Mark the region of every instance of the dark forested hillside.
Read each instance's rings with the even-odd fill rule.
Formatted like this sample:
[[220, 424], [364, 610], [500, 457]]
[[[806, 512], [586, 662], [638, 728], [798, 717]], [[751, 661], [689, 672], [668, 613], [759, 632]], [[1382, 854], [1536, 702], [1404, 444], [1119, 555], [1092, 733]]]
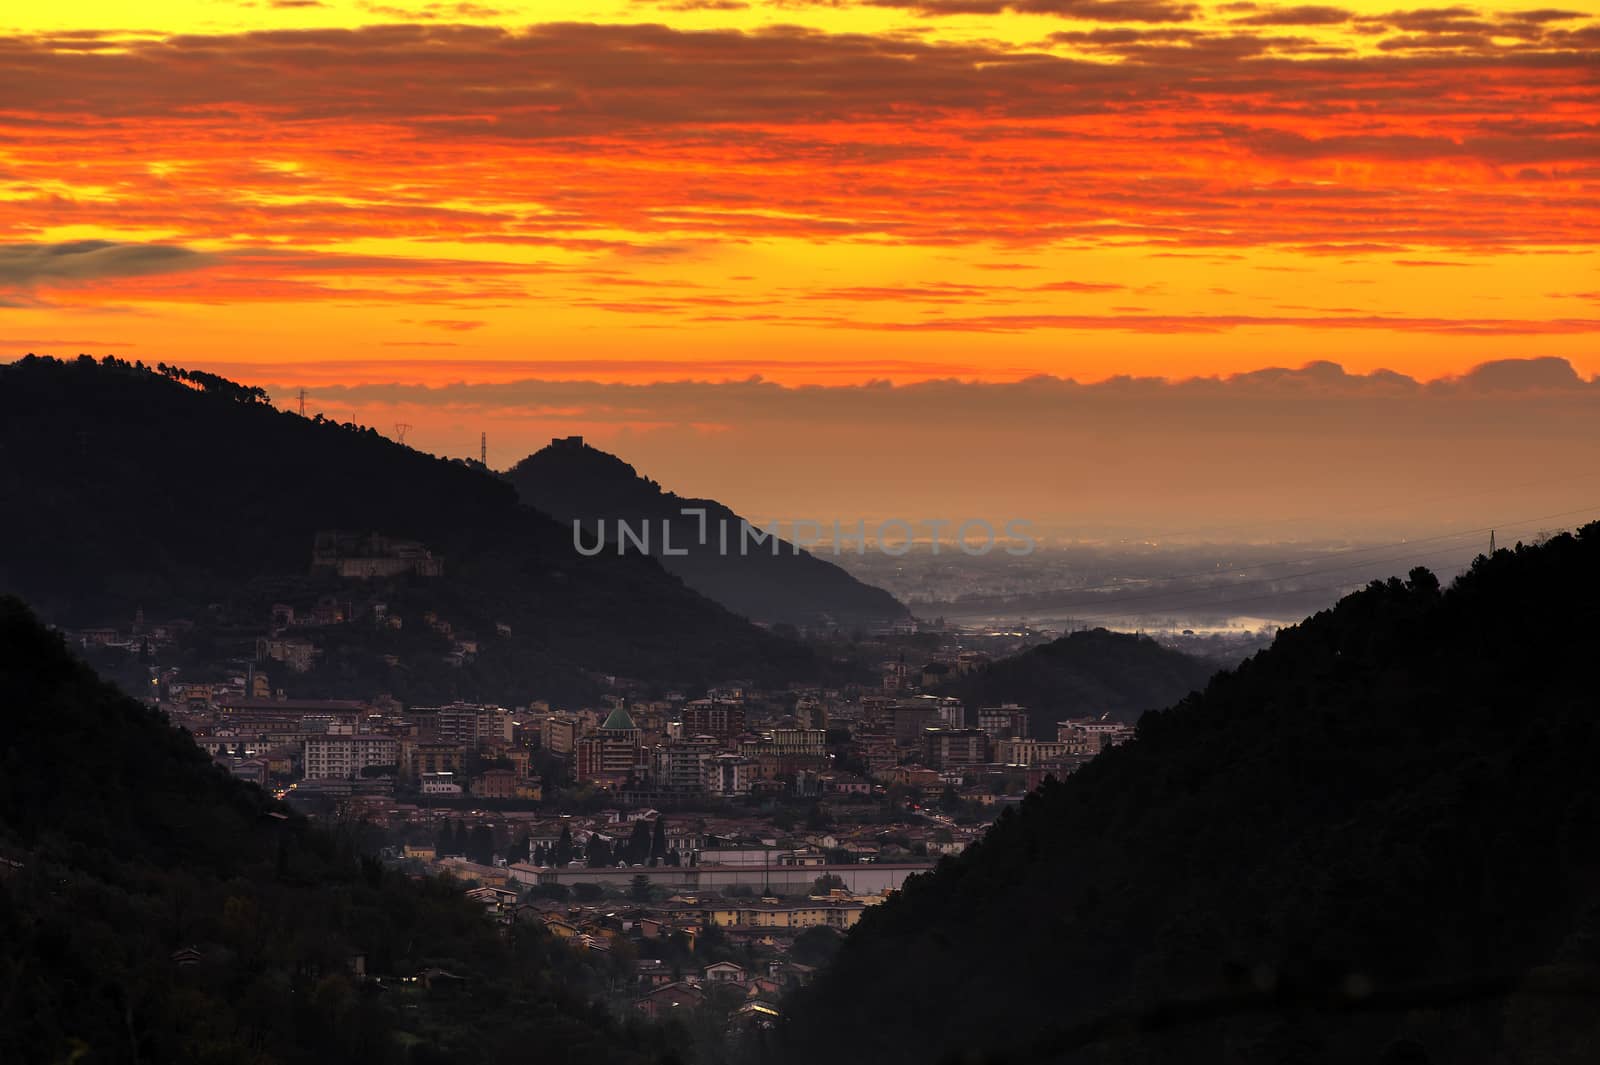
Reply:
[[[506, 475], [525, 502], [565, 522], [580, 520], [591, 533], [585, 543], [594, 543], [593, 531], [600, 522], [614, 544], [618, 518], [636, 528], [646, 520], [651, 526], [650, 552], [688, 585], [736, 613], [761, 621], [802, 625], [831, 624], [846, 627], [884, 623], [905, 618], [909, 611], [886, 591], [863, 583], [829, 561], [782, 542], [775, 556], [770, 545], [752, 546], [747, 555], [737, 551], [740, 516], [716, 500], [686, 498], [667, 492], [619, 458], [574, 440], [559, 440], [520, 462]], [[661, 521], [671, 522], [671, 547], [686, 554], [662, 554]], [[705, 509], [706, 543], [701, 543], [699, 516], [683, 516], [682, 508]], [[717, 531], [725, 521], [734, 550], [723, 552]]]
[[1080, 716], [1108, 716], [1113, 720], [1133, 722], [1146, 710], [1165, 707], [1202, 686], [1215, 670], [1215, 664], [1164, 647], [1147, 637], [1096, 629], [1076, 632], [989, 665], [946, 686], [941, 693], [958, 695], [969, 707], [1015, 702], [1033, 710], [1032, 736], [1053, 738], [1057, 720]]
[[1600, 524], [1481, 560], [1445, 593], [1427, 570], [1371, 586], [1278, 636], [1273, 646], [1169, 710], [1144, 715], [1135, 738], [1060, 783], [1049, 783], [976, 845], [866, 915], [826, 976], [792, 1002], [783, 1055], [788, 1062], [885, 1063], [955, 1060], [1194, 1063], [1592, 1063], [1600, 1051], [1600, 695], [1594, 665], [1600, 618]]
[[185, 735], [99, 680], [13, 598], [0, 600], [0, 1062], [52, 1063], [388, 1063], [652, 1062], [670, 1055], [667, 1032], [611, 1019], [587, 1003], [607, 978], [531, 924], [503, 932], [447, 882], [413, 881], [357, 854], [353, 835], [326, 835], [216, 767]]
[[[579, 557], [566, 527], [518, 503], [514, 489], [485, 471], [404, 448], [373, 431], [274, 410], [258, 393], [208, 375], [150, 371], [116, 361], [29, 359], [0, 369], [0, 589], [20, 594], [54, 623], [128, 626], [140, 608], [152, 620], [182, 618], [218, 642], [242, 638], [248, 652], [277, 601], [306, 610], [321, 599], [349, 608], [348, 622], [302, 633], [317, 644], [316, 694], [394, 692], [403, 698], [562, 699], [586, 694], [593, 672], [684, 684], [736, 675], [778, 682], [807, 676], [815, 666], [805, 649], [756, 630], [644, 558]], [[440, 561], [443, 575], [354, 579], [311, 569], [316, 535], [330, 531], [416, 542]], [[473, 639], [469, 662], [445, 665], [452, 644], [435, 634], [446, 626], [452, 637]], [[373, 601], [406, 625], [374, 625]], [[276, 684], [294, 679], [279, 669]]]

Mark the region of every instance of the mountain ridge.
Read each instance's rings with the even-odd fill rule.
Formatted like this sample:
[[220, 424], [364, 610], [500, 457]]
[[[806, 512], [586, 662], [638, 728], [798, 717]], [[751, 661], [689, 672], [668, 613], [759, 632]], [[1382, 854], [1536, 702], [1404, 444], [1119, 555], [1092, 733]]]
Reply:
[[1593, 697], [1592, 637], [1600, 622], [1600, 524], [1481, 559], [1446, 592], [1426, 569], [1370, 586], [1280, 634], [1271, 646], [1170, 708], [1144, 715], [1132, 740], [1034, 793], [979, 841], [862, 918], [828, 973], [792, 999], [776, 1052], [788, 1062], [887, 1063], [941, 1061], [1069, 1062], [1438, 1063], [1586, 1062], [1600, 1030], [1585, 997], [1600, 969], [1600, 785], [1591, 769], [1600, 752], [1600, 720]]
[[[0, 594], [0, 718], [7, 736], [0, 757], [0, 992], [0, 1061], [42, 1062], [298, 1065], [342, 1061], [409, 1065], [520, 1061], [531, 1043], [541, 1045], [541, 1060], [571, 1064], [598, 1061], [643, 1065], [681, 1060], [682, 1034], [610, 1015], [590, 1003], [613, 976], [604, 966], [577, 956], [532, 921], [501, 929], [457, 884], [430, 877], [416, 880], [368, 855], [359, 823], [323, 830], [214, 764], [183, 730], [101, 680], [16, 598]], [[426, 974], [441, 972], [471, 995], [430, 989]]]
[[[691, 587], [738, 614], [763, 622], [802, 625], [829, 623], [841, 627], [890, 623], [910, 617], [908, 609], [883, 590], [863, 583], [833, 563], [783, 540], [772, 546], [751, 544], [748, 553], [721, 550], [721, 530], [728, 529], [728, 543], [738, 545], [744, 519], [717, 500], [683, 497], [669, 491], [619, 457], [584, 443], [580, 437], [559, 438], [520, 462], [504, 475], [524, 501], [564, 521], [582, 523], [586, 543], [607, 542], [606, 554], [614, 552], [621, 537], [615, 523], [620, 520], [637, 529], [642, 522], [650, 527], [648, 553]], [[703, 516], [683, 514], [684, 509], [705, 511]], [[667, 536], [673, 553], [667, 554]]]
[[[776, 684], [812, 677], [819, 667], [809, 650], [758, 630], [691, 590], [648, 558], [579, 557], [559, 523], [519, 503], [512, 487], [485, 471], [411, 450], [368, 429], [274, 410], [261, 393], [211, 375], [83, 357], [71, 363], [32, 357], [0, 367], [0, 501], [10, 518], [0, 529], [0, 589], [17, 592], [53, 621], [77, 626], [133, 618], [136, 611], [187, 619], [225, 639], [263, 626], [277, 601], [309, 609], [322, 598], [353, 606], [362, 620], [291, 631], [317, 644], [315, 668], [303, 679], [321, 694], [394, 692], [403, 698], [576, 699], [593, 697], [601, 674], [638, 679], [647, 685], [696, 684], [745, 675]], [[319, 540], [336, 529], [411, 543], [410, 551], [436, 556], [438, 575], [409, 572], [356, 576], [311, 564]], [[465, 634], [475, 646], [470, 661], [447, 663], [454, 639]], [[376, 617], [378, 603], [403, 626]]]
[[1099, 628], [1076, 631], [1007, 658], [997, 660], [941, 686], [938, 693], [960, 697], [971, 711], [982, 706], [1015, 703], [1029, 708], [1031, 733], [1035, 738], [1055, 736], [1055, 721], [1069, 717], [1096, 716], [1132, 724], [1143, 711], [1165, 707], [1205, 684], [1217, 668], [1214, 664], [1165, 647], [1149, 637]]

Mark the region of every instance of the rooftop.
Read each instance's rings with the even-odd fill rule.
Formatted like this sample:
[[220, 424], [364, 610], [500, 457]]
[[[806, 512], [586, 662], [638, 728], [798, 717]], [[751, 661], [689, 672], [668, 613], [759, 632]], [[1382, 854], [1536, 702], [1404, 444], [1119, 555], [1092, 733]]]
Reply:
[[605, 730], [636, 730], [637, 726], [631, 717], [624, 708], [619, 706], [611, 711], [601, 726]]

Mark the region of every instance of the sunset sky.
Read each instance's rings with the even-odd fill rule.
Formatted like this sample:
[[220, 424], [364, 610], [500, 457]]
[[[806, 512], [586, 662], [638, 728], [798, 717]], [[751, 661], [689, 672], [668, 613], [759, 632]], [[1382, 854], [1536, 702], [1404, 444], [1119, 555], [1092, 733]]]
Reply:
[[[1498, 358], [1562, 357], [1586, 381], [1600, 369], [1600, 21], [1592, 3], [1410, 8], [1372, 1], [1310, 5], [1169, 0], [543, 0], [537, 3], [161, 0], [144, 3], [7, 4], [0, 24], [0, 351], [107, 354], [221, 371], [370, 424], [414, 423], [418, 445], [463, 455], [492, 427], [502, 466], [550, 431], [639, 432], [669, 424], [713, 432], [734, 429], [738, 413], [663, 416], [644, 401], [653, 382], [763, 380], [782, 386], [860, 387], [867, 381], [1005, 383], [1043, 374], [1090, 383], [1122, 375], [1182, 380], [1330, 360], [1356, 376], [1389, 369], [1423, 384]], [[523, 398], [485, 413], [442, 387], [531, 381], [616, 384], [611, 402]]]

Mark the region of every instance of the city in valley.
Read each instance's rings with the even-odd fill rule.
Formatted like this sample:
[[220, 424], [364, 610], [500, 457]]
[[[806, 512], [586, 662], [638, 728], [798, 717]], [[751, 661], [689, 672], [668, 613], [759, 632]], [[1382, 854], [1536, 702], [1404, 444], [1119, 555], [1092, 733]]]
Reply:
[[[286, 696], [282, 687], [309, 671], [319, 653], [315, 638], [326, 628], [426, 626], [446, 637], [454, 661], [475, 655], [477, 640], [431, 612], [409, 619], [354, 594], [341, 601], [273, 605], [250, 654], [203, 670], [222, 679], [199, 681], [159, 664], [194, 623], [135, 620], [125, 628], [94, 627], [64, 634], [93, 661], [118, 662], [149, 674], [143, 695], [226, 770], [329, 826], [358, 826], [363, 842], [400, 871], [454, 878], [498, 923], [535, 922], [594, 958], [606, 971], [614, 1003], [652, 1016], [665, 1009], [705, 1008], [725, 1024], [776, 1017], [785, 991], [807, 980], [864, 912], [945, 855], [958, 853], [1048, 776], [1061, 777], [1132, 734], [1129, 723], [1091, 715], [1054, 721], [1041, 733], [1034, 707], [971, 705], [937, 690], [991, 662], [985, 645], [1021, 649], [1050, 635], [949, 631], [916, 637], [914, 622], [862, 638], [885, 649], [874, 678], [839, 687], [762, 689], [735, 678], [711, 688], [641, 699], [619, 689], [587, 705], [452, 703], [406, 706], [382, 691], [363, 699]], [[379, 575], [372, 563], [343, 573]]]
[[1600, 1057], [1600, 67], [1599, 0], [207, 0], [0, 4], [0, 1065], [1595, 1065]]

